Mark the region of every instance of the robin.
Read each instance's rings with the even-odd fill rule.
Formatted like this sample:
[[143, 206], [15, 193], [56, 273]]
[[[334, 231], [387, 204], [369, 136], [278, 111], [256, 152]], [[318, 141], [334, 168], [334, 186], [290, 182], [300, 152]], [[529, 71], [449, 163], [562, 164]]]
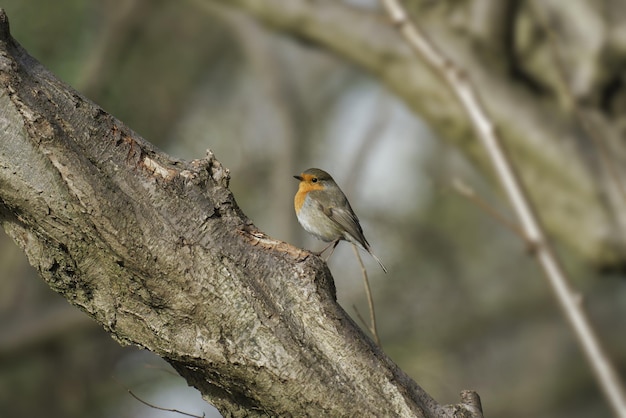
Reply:
[[387, 270], [380, 260], [372, 253], [370, 246], [364, 235], [358, 218], [352, 209], [345, 195], [329, 174], [321, 169], [311, 168], [293, 177], [300, 181], [298, 190], [294, 199], [294, 205], [298, 220], [304, 229], [316, 237], [330, 244], [316, 255], [322, 254], [332, 245], [333, 251], [342, 239], [357, 245], [369, 253], [378, 263], [386, 274]]

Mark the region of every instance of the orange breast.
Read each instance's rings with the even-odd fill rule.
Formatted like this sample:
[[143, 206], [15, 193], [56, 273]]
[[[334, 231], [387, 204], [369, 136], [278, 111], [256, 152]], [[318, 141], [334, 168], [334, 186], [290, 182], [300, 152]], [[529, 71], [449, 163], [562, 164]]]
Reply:
[[297, 192], [294, 198], [294, 204], [296, 212], [298, 213], [302, 207], [307, 196], [308, 192], [315, 190], [323, 190], [324, 188], [322, 185], [310, 182], [305, 179], [299, 183], [299, 187]]

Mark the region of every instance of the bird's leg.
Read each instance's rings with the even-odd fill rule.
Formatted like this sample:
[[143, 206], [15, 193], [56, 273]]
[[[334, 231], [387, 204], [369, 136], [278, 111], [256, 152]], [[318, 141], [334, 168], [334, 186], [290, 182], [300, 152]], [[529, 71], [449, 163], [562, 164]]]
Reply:
[[340, 240], [338, 239], [331, 242], [325, 247], [320, 251], [316, 252], [312, 252], [317, 256], [321, 256], [326, 250], [332, 246], [333, 246], [333, 250], [331, 252], [331, 256], [334, 249], [338, 244]]
[[333, 241], [333, 245], [329, 255], [328, 255], [324, 261], [327, 261], [331, 257], [340, 241], [338, 238], [337, 240]]

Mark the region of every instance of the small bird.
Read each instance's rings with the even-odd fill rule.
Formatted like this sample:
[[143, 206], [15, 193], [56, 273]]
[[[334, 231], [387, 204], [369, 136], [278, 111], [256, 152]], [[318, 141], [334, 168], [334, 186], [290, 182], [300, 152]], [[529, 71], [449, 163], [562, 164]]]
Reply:
[[341, 239], [357, 245], [369, 253], [378, 263], [386, 274], [387, 270], [380, 260], [372, 253], [370, 246], [363, 233], [359, 220], [350, 205], [345, 195], [329, 174], [319, 168], [310, 168], [299, 175], [293, 176], [300, 181], [298, 190], [294, 199], [295, 210], [299, 222], [304, 229], [316, 237], [330, 244], [317, 254], [321, 254], [332, 245], [333, 251]]

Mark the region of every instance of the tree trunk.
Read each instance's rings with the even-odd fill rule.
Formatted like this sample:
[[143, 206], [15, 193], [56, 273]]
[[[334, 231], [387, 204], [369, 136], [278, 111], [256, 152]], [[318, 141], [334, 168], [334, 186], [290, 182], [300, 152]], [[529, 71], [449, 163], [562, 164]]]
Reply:
[[190, 162], [173, 160], [48, 72], [10, 36], [7, 16], [0, 10], [0, 221], [9, 235], [25, 250], [30, 261], [50, 286], [97, 321], [121, 344], [137, 344], [163, 357], [226, 416], [381, 416], [423, 417], [482, 416], [476, 394], [463, 392], [461, 404], [453, 406], [441, 406], [402, 371], [361, 331], [337, 303], [332, 275], [319, 257], [264, 235], [241, 213], [228, 187], [229, 173], [209, 152], [207, 158]]

